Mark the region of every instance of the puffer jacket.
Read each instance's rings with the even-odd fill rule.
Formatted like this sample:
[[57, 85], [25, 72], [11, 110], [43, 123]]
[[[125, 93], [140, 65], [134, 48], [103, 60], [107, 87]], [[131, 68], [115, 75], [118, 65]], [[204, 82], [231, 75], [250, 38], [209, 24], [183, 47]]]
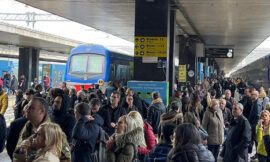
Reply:
[[139, 141], [143, 140], [143, 132], [142, 128], [138, 127], [133, 130], [123, 134], [116, 137], [115, 136], [114, 146], [110, 149], [106, 151], [106, 161], [109, 162], [132, 162], [132, 161], [134, 157], [135, 150], [140, 142]]
[[152, 104], [149, 106], [147, 114], [147, 121], [152, 127], [155, 135], [156, 134], [158, 133], [158, 127], [160, 123], [160, 118], [162, 114], [166, 112], [166, 108], [161, 99], [159, 98], [157, 99], [152, 101]]
[[189, 144], [184, 146], [180, 149], [172, 149], [169, 154], [167, 160], [167, 162], [214, 162], [215, 160], [211, 152], [205, 148], [202, 144], [197, 145], [193, 144]]
[[159, 137], [161, 133], [161, 128], [166, 124], [170, 123], [178, 125], [183, 123], [183, 114], [181, 113], [179, 113], [175, 111], [172, 111], [165, 113], [161, 115], [160, 120], [160, 124], [158, 129], [158, 133]]
[[8, 95], [3, 91], [1, 92], [0, 93], [0, 114], [4, 115], [6, 110], [8, 106]]
[[[268, 155], [265, 148], [264, 139], [263, 140], [264, 133], [262, 129], [260, 129], [260, 123], [258, 123], [258, 125], [256, 127], [256, 140], [258, 143], [257, 149], [257, 153], [261, 155], [266, 156]], [[269, 134], [270, 132], [270, 127], [269, 129]]]
[[155, 145], [156, 144], [155, 137], [154, 132], [153, 134], [153, 129], [150, 124], [144, 121], [144, 135], [146, 143], [147, 148], [139, 147], [138, 150], [139, 154], [140, 154], [144, 155], [149, 153]]
[[212, 109], [208, 108], [206, 112], [204, 114], [202, 125], [205, 130], [207, 131], [208, 135], [208, 145], [220, 145], [223, 143], [224, 137], [224, 127], [225, 129], [224, 123], [222, 111], [220, 109], [214, 112]]

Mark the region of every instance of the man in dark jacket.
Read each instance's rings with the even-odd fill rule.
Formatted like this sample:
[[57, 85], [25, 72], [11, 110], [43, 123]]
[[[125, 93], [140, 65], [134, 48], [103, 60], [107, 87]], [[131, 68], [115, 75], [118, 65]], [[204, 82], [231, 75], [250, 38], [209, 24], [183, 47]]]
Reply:
[[244, 95], [245, 88], [247, 87], [243, 80], [241, 79], [240, 83], [237, 85], [237, 87], [239, 91], [240, 95]]
[[158, 144], [153, 148], [149, 154], [147, 154], [144, 160], [144, 162], [156, 162], [154, 161], [162, 162], [166, 162], [167, 160], [167, 156], [169, 152], [172, 148], [172, 145], [171, 136], [173, 136], [174, 130], [176, 127], [176, 125], [172, 123], [166, 123], [168, 124], [164, 124], [164, 125], [161, 129], [161, 134], [159, 138], [160, 139]]
[[95, 161], [92, 159], [91, 155], [95, 150], [95, 145], [98, 139], [100, 126], [102, 126], [104, 121], [103, 120], [98, 114], [94, 114], [93, 116], [90, 116], [90, 109], [87, 103], [80, 103], [75, 106], [75, 117], [77, 121], [74, 127], [72, 135], [72, 141], [73, 147], [71, 152], [72, 154], [72, 161], [75, 162], [91, 162]]
[[251, 95], [250, 90], [251, 89], [247, 87], [247, 89], [246, 87], [244, 91], [244, 95], [242, 99], [243, 100], [238, 101], [243, 104], [244, 108], [243, 115], [247, 118], [249, 117], [251, 109], [252, 103]]
[[230, 125], [228, 135], [226, 141], [224, 142], [224, 146], [222, 151], [221, 153], [221, 157], [223, 157], [223, 161], [226, 162], [247, 162], [248, 160], [248, 148], [251, 138], [251, 128], [249, 123], [247, 119], [242, 115], [243, 111], [243, 106], [241, 103], [237, 103], [233, 105], [232, 114], [234, 118], [231, 122]]
[[224, 134], [224, 138], [225, 138], [227, 137], [229, 125], [232, 118], [232, 115], [230, 109], [229, 110], [226, 106], [226, 101], [225, 99], [221, 99], [220, 102], [220, 108], [222, 111], [224, 122], [225, 127]]
[[56, 98], [54, 99], [52, 109], [53, 107], [53, 112], [51, 116], [52, 123], [53, 122], [59, 124], [59, 125], [65, 134], [66, 134], [68, 142], [71, 142], [72, 136], [72, 131], [76, 121], [73, 115], [72, 115], [67, 112], [69, 104], [69, 99], [67, 95], [63, 94], [58, 94]]
[[163, 103], [162, 99], [160, 97], [160, 93], [158, 92], [153, 92], [152, 95], [152, 104], [149, 106], [147, 114], [147, 122], [152, 126], [154, 134], [158, 134], [158, 129], [160, 122], [160, 118], [162, 114], [166, 112], [166, 108], [164, 104]]
[[232, 107], [235, 101], [235, 100], [232, 96], [232, 94], [230, 90], [225, 90], [225, 94], [226, 106], [228, 108], [231, 110], [232, 110]]
[[11, 160], [13, 159], [13, 153], [16, 147], [19, 137], [21, 131], [25, 125], [28, 120], [24, 116], [22, 117], [17, 119], [13, 121], [10, 125], [8, 133], [6, 146], [7, 152]]
[[109, 130], [111, 126], [110, 116], [108, 111], [103, 107], [101, 109], [101, 101], [97, 98], [93, 98], [92, 100], [91, 98], [90, 105], [91, 115], [97, 114], [101, 116], [103, 118], [104, 122], [104, 125], [103, 123], [102, 127], [106, 132], [109, 131]]
[[115, 91], [111, 93], [110, 100], [110, 104], [104, 105], [106, 106], [102, 107], [108, 111], [110, 116], [109, 119], [111, 123], [110, 124], [109, 130], [107, 130], [108, 135], [111, 136], [115, 131], [115, 127], [117, 122], [120, 117], [126, 114], [126, 112], [124, 108], [119, 105], [120, 97], [120, 93], [116, 91]]
[[110, 81], [109, 80], [108, 86], [106, 88], [104, 93], [107, 99], [107, 104], [109, 104], [111, 94], [113, 94], [111, 93], [115, 91], [118, 89], [114, 86], [114, 82]]
[[43, 88], [42, 89], [42, 85], [41, 84], [37, 84], [35, 87], [35, 92], [34, 96], [37, 97], [42, 97], [41, 93]]
[[6, 137], [6, 124], [4, 116], [1, 114], [0, 115], [0, 133], [1, 131], [0, 136], [0, 154], [3, 150], [5, 145]]
[[256, 139], [255, 141], [256, 134], [256, 127], [258, 123], [260, 115], [260, 113], [262, 110], [262, 101], [258, 98], [259, 96], [259, 92], [255, 90], [254, 91], [253, 90], [251, 94], [252, 104], [251, 109], [248, 119], [249, 122], [251, 127], [251, 143], [249, 149], [249, 153], [253, 152], [252, 151], [253, 143], [256, 142], [255, 143], [257, 147]]

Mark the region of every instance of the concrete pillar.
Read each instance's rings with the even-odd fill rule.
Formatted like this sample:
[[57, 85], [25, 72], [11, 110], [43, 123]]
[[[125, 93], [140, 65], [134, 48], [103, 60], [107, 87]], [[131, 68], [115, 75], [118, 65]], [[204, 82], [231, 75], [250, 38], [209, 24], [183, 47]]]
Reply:
[[169, 31], [168, 29], [169, 37], [169, 43], [168, 41], [169, 46], [168, 53], [169, 53], [167, 59], [167, 82], [169, 82], [169, 96], [173, 96], [174, 95], [174, 91], [175, 75], [175, 59], [174, 55], [175, 45], [175, 32], [176, 23], [175, 19], [176, 15], [175, 13], [175, 9], [171, 8], [169, 12], [170, 12], [169, 16], [170, 16], [168, 24], [169, 24]]
[[[167, 57], [167, 51], [168, 47], [167, 43], [168, 37], [168, 25], [169, 5], [169, 1], [167, 0], [150, 1], [144, 0], [136, 0], [135, 9], [135, 36], [134, 71], [134, 80], [145, 81], [167, 81], [166, 77]], [[154, 45], [150, 42], [153, 38]], [[151, 45], [153, 47], [151, 50]], [[156, 49], [159, 48], [160, 50]]]
[[26, 88], [29, 88], [31, 83], [34, 79], [34, 78], [38, 78], [39, 74], [39, 50], [34, 48], [28, 47], [30, 48], [26, 47], [28, 48], [20, 48], [19, 51], [19, 72], [18, 80], [22, 74], [23, 75], [24, 75], [26, 79], [27, 84]]

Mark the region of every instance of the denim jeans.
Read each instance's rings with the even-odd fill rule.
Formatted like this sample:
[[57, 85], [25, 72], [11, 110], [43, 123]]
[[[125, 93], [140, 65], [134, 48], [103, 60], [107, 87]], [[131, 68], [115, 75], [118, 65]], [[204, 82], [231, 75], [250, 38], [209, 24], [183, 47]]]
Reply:
[[208, 150], [211, 151], [215, 159], [215, 162], [217, 162], [217, 160], [219, 153], [220, 145], [208, 145]]

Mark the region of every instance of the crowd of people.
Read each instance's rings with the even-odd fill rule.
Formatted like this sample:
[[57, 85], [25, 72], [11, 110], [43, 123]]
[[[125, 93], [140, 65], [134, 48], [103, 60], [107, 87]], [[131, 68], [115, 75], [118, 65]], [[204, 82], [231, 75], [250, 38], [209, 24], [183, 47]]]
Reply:
[[[219, 156], [226, 162], [247, 162], [252, 152], [252, 148], [256, 147], [256, 154], [251, 159], [257, 158], [260, 162], [270, 161], [270, 141], [269, 136], [270, 126], [270, 104], [268, 96], [263, 87], [250, 87], [242, 80], [236, 84], [232, 78], [212, 79], [205, 78], [203, 83], [193, 87], [189, 85], [181, 91], [176, 90], [174, 96], [170, 97], [168, 107], [163, 101], [159, 92], [152, 92], [152, 102], [148, 103], [140, 98], [133, 89], [122, 86], [118, 87], [111, 81], [103, 94], [97, 84], [86, 90], [82, 84], [78, 92], [72, 88], [68, 88], [65, 82], [61, 83], [61, 88], [49, 88], [47, 84], [44, 88], [41, 84], [36, 84], [34, 89], [16, 90], [16, 100], [13, 106], [15, 119], [7, 129], [3, 115], [7, 107], [7, 95], [0, 84], [0, 152], [6, 147], [9, 156], [14, 162], [27, 161], [41, 162], [45, 161], [58, 162], [71, 162], [133, 162], [137, 161], [152, 162], [217, 162]], [[47, 93], [43, 93], [45, 88]]]

